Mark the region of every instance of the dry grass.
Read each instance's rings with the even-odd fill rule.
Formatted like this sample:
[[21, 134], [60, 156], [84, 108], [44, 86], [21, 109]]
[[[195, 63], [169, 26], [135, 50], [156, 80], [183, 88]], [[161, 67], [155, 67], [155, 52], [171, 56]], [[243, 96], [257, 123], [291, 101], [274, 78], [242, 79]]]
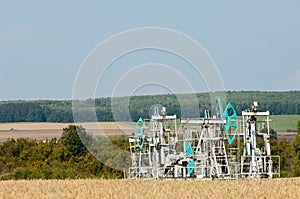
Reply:
[[24, 180], [16, 181], [4, 181], [0, 182], [0, 197], [3, 198], [290, 198], [300, 198], [300, 178], [292, 178], [288, 179], [258, 180], [223, 181], [206, 181], [184, 180], [147, 180], [143, 181], [137, 180], [54, 180], [36, 180], [28, 181]]

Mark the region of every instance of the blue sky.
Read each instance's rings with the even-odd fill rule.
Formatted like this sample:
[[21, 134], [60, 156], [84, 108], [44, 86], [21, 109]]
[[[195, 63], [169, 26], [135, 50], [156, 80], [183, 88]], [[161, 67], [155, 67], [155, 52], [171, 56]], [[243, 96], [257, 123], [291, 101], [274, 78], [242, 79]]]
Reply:
[[[159, 27], [172, 29], [183, 33], [193, 38], [205, 48], [218, 67], [224, 82], [225, 90], [300, 90], [300, 1], [295, 0], [279, 1], [272, 0], [234, 1], [146, 1], [68, 1], [38, 1], [29, 0], [25, 1], [0, 1], [0, 100], [23, 99], [71, 99], [74, 82], [80, 66], [88, 54], [95, 46], [109, 37], [123, 31], [134, 28], [149, 27]], [[125, 64], [134, 66], [137, 58], [139, 64], [151, 62], [151, 58], [170, 65], [181, 63], [170, 56], [162, 54], [158, 59], [157, 52], [144, 52], [143, 56], [137, 55], [117, 61], [120, 65]], [[97, 97], [105, 96], [105, 93], [98, 92]], [[198, 91], [206, 91], [200, 85]]]

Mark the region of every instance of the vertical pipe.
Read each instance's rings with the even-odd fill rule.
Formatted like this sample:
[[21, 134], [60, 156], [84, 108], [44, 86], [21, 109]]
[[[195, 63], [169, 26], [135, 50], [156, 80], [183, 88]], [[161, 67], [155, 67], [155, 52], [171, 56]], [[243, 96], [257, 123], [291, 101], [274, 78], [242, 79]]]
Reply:
[[267, 130], [268, 136], [270, 134], [269, 123], [269, 116], [267, 116]]

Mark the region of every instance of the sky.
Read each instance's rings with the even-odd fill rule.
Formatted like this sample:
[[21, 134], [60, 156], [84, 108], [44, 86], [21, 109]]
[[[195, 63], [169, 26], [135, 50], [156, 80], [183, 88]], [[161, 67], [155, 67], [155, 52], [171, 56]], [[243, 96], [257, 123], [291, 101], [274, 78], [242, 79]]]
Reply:
[[[68, 99], [72, 99], [74, 86], [80, 67], [94, 48], [102, 42], [114, 35], [131, 29], [147, 27], [157, 27], [175, 30], [190, 37], [201, 45], [207, 52], [217, 67], [223, 80], [225, 90], [256, 90], [273, 91], [300, 90], [300, 1], [255, 0], [251, 1], [230, 0], [226, 1], [176, 1], [162, 0], [142, 1], [138, 0], [132, 1], [78, 1], [64, 0], [40, 1], [36, 0], [18, 1], [13, 0], [9, 1], [0, 0], [0, 100]], [[142, 52], [132, 53], [123, 57], [114, 63], [116, 69], [110, 72], [122, 76], [118, 69], [126, 65], [121, 71], [125, 73], [138, 65], [154, 62], [176, 67], [180, 65], [183, 70], [189, 67], [187, 63], [167, 53], [153, 50], [146, 50]], [[167, 88], [146, 85], [135, 90], [133, 94], [146, 94], [170, 92]], [[113, 82], [96, 91], [95, 97], [110, 96]], [[204, 83], [197, 88], [196, 92], [208, 91]]]

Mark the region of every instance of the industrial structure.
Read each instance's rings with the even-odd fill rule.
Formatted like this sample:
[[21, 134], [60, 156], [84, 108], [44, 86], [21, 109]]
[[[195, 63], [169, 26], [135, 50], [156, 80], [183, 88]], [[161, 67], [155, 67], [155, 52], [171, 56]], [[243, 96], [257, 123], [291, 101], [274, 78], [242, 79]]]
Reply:
[[253, 178], [271, 178], [280, 176], [280, 156], [272, 155], [270, 147], [270, 125], [269, 112], [258, 112], [258, 102], [253, 102], [252, 110], [247, 110], [242, 112], [242, 122], [239, 121], [237, 113], [233, 106], [229, 102], [225, 109], [222, 108], [220, 98], [216, 96], [216, 102], [217, 106], [216, 115], [210, 116], [210, 111], [205, 111], [205, 116], [202, 118], [181, 118], [180, 123], [175, 115], [167, 115], [166, 107], [154, 106], [150, 120], [146, 123], [141, 117], [137, 122], [133, 135], [129, 137], [130, 150], [131, 156], [131, 166], [128, 171], [126, 177], [132, 179], [178, 179], [182, 178], [205, 179], [230, 179]]

